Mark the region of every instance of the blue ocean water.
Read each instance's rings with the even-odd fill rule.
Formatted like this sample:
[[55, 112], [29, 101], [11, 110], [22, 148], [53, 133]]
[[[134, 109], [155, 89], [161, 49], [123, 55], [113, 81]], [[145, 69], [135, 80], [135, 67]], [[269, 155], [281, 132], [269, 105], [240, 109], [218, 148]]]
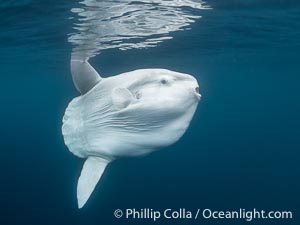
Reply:
[[[74, 14], [70, 9], [78, 7], [78, 2], [41, 0], [37, 1], [11, 1], [0, 2], [1, 96], [1, 132], [0, 145], [2, 153], [0, 165], [1, 177], [0, 193], [1, 205], [0, 218], [1, 224], [142, 224], [153, 224], [153, 220], [116, 219], [113, 215], [114, 210], [130, 208], [174, 209], [185, 208], [191, 210], [207, 208], [215, 210], [257, 209], [262, 210], [288, 210], [293, 212], [293, 220], [267, 220], [271, 224], [299, 224], [300, 196], [300, 169], [299, 165], [300, 155], [300, 96], [299, 92], [300, 74], [300, 1], [267, 0], [241, 1], [236, 0], [220, 1], [205, 1], [210, 10], [187, 9], [193, 13], [202, 17], [187, 25], [189, 29], [174, 31], [171, 39], [159, 43], [154, 47], [122, 51], [117, 48], [103, 49], [100, 54], [90, 59], [92, 65], [105, 77], [140, 68], [165, 68], [194, 75], [199, 82], [202, 99], [189, 129], [182, 139], [174, 145], [145, 157], [119, 160], [110, 165], [85, 208], [78, 210], [76, 200], [76, 185], [83, 161], [70, 153], [64, 144], [61, 132], [62, 118], [66, 107], [70, 100], [78, 95], [72, 83], [69, 65], [73, 45], [68, 39], [74, 31]], [[155, 224], [266, 224], [266, 220], [256, 220], [249, 222], [242, 220], [209, 219], [193, 220], [171, 220], [161, 219]]]

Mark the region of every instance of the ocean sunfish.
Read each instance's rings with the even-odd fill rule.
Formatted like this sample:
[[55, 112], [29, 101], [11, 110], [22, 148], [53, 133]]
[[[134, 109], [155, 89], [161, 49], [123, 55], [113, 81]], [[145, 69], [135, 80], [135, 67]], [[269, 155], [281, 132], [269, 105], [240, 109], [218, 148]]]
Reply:
[[86, 158], [77, 185], [77, 194], [78, 208], [82, 208], [89, 198], [108, 164], [114, 160], [123, 157], [132, 157], [145, 155], [175, 143], [186, 131], [195, 112], [200, 98], [198, 82], [193, 76], [164, 69], [141, 69], [106, 78], [102, 78], [89, 63], [88, 60], [71, 60], [71, 71], [74, 84], [81, 95], [70, 102], [65, 112], [62, 129], [65, 143], [70, 151], [75, 155], [82, 158]]

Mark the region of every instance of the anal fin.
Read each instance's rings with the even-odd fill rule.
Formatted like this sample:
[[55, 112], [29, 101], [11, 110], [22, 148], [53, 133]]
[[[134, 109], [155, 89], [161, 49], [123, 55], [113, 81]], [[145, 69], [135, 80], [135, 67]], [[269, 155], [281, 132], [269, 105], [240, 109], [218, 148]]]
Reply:
[[108, 160], [102, 158], [92, 157], [88, 157], [85, 162], [82, 169], [81, 174], [78, 181], [77, 188], [77, 194], [78, 208], [82, 208], [85, 204], [89, 198], [96, 186], [96, 185], [101, 177], [106, 167], [109, 162]]

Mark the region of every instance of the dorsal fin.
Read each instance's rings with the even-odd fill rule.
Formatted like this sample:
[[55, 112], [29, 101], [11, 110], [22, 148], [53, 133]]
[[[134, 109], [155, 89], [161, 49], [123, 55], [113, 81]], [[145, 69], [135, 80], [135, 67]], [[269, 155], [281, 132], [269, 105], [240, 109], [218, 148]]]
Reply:
[[90, 90], [97, 84], [101, 81], [101, 77], [93, 67], [89, 64], [88, 59], [84, 60], [74, 59], [72, 56], [71, 61], [71, 71], [74, 84], [76, 88], [82, 95], [86, 93]]

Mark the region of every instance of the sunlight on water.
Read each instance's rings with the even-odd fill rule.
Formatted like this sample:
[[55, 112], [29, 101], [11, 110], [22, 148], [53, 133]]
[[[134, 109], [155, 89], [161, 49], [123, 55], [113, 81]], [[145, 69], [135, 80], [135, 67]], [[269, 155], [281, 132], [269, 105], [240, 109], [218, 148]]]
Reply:
[[136, 1], [124, 0], [117, 1], [113, 0], [102, 1], [98, 0], [85, 0], [80, 3], [80, 7], [70, 9], [75, 15], [73, 28], [76, 31], [69, 36], [69, 40], [73, 45], [73, 56], [81, 58], [89, 58], [98, 54], [103, 50], [117, 48], [123, 50], [135, 48], [142, 48], [153, 47], [165, 40], [172, 39], [171, 32], [187, 29], [187, 27], [197, 19], [201, 18], [199, 11], [205, 9], [211, 9], [205, 5], [203, 1], [199, 0], [140, 0]]

